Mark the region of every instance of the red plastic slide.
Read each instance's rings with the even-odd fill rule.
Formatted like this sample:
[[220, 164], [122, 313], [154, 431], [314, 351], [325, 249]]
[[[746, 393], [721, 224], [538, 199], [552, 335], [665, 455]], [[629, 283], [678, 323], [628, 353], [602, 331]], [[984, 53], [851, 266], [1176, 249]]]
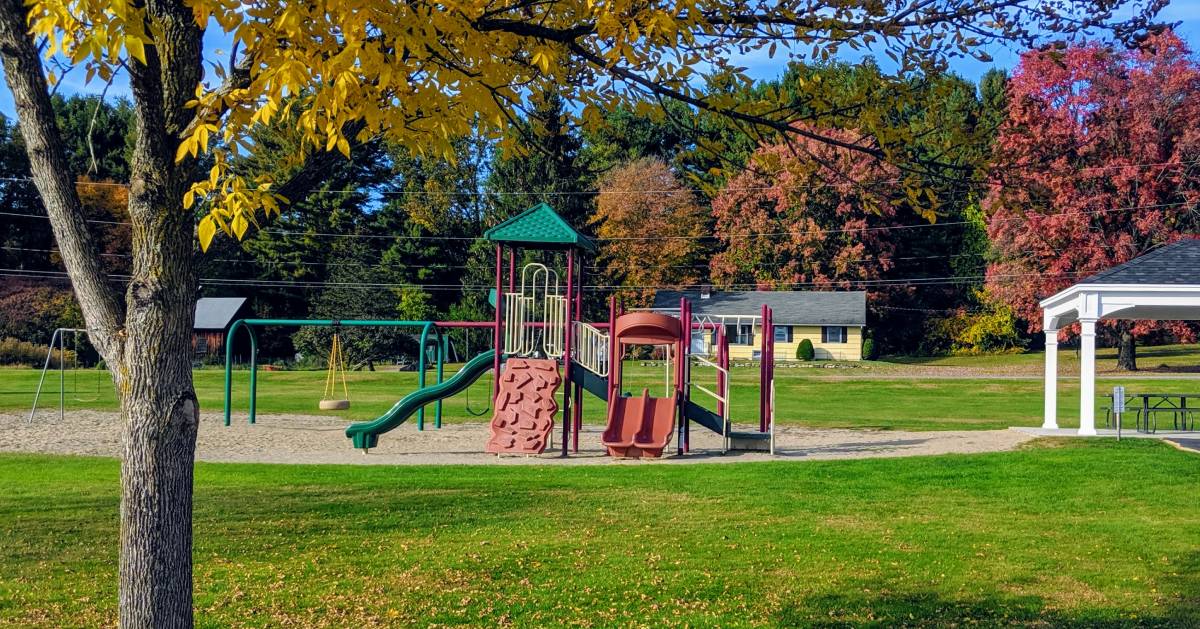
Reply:
[[674, 431], [676, 408], [676, 396], [665, 398], [650, 397], [648, 390], [644, 390], [640, 397], [616, 397], [609, 403], [607, 428], [602, 436], [602, 442], [607, 448], [610, 456], [626, 458], [659, 457], [668, 444]]
[[[601, 438], [610, 456], [628, 458], [659, 457], [667, 446], [674, 431], [678, 400], [678, 393], [662, 398], [650, 397], [648, 389], [644, 389], [640, 397], [613, 396], [609, 401], [607, 426]], [[624, 345], [631, 344], [666, 345], [676, 344], [680, 337], [680, 323], [678, 319], [657, 313], [640, 312], [623, 315], [616, 320], [614, 327], [614, 342]]]

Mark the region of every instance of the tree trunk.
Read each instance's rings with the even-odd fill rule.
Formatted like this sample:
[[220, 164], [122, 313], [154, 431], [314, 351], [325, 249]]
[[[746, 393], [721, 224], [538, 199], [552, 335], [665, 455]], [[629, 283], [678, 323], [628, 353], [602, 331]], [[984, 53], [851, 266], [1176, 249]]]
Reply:
[[124, 417], [122, 483], [120, 590], [120, 623], [122, 627], [192, 627], [192, 522], [193, 465], [199, 413], [193, 382], [189, 348], [197, 291], [192, 258], [193, 239], [192, 216], [179, 205], [181, 181], [163, 185], [137, 166], [144, 162], [135, 159], [130, 206], [133, 223], [134, 272], [126, 296], [127, 305], [123, 387], [120, 392]]
[[174, 164], [175, 149], [193, 114], [186, 105], [201, 77], [201, 32], [190, 9], [178, 0], [157, 0], [146, 3], [150, 20], [161, 32], [146, 50], [146, 63], [127, 63], [135, 106], [136, 140], [132, 151], [129, 204], [133, 261], [126, 299], [124, 386], [119, 389], [124, 413], [121, 531], [122, 548], [119, 577], [120, 625], [126, 628], [192, 627], [193, 623], [192, 566], [192, 508], [194, 453], [200, 408], [193, 388], [190, 343], [197, 292], [193, 255], [195, 239], [194, 215], [182, 207], [182, 197], [192, 178], [192, 163]]
[[1120, 338], [1117, 365], [1118, 370], [1133, 371], [1137, 371], [1136, 358], [1136, 340], [1132, 333], [1129, 324], [1122, 324], [1119, 329]]

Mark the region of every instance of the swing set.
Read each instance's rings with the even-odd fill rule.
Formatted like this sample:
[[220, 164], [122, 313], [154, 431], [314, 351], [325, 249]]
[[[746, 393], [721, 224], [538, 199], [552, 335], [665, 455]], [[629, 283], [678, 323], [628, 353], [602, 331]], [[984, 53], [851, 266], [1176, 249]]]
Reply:
[[[232, 323], [227, 333], [224, 390], [224, 422], [227, 427], [232, 422], [232, 375], [234, 360], [233, 352], [235, 335], [244, 328], [250, 340], [249, 398], [248, 419], [251, 424], [257, 423], [258, 343], [256, 330], [265, 327], [334, 327], [333, 339], [326, 363], [325, 387], [318, 405], [321, 410], [344, 410], [350, 408], [350, 396], [346, 375], [347, 367], [344, 344], [341, 332], [350, 327], [403, 327], [420, 329], [417, 371], [418, 388], [425, 388], [427, 381], [427, 372], [432, 363], [436, 385], [445, 381], [444, 367], [450, 352], [447, 330], [463, 328], [469, 342], [469, 333], [472, 328], [491, 328], [493, 324], [484, 322], [397, 320], [240, 319]], [[442, 399], [432, 403], [435, 429], [442, 426]], [[418, 431], [425, 428], [425, 408], [421, 407], [416, 414]], [[487, 413], [490, 409], [478, 411], [471, 408], [468, 400], [468, 411], [477, 416]]]
[[67, 389], [67, 347], [66, 334], [73, 334], [73, 350], [71, 360], [71, 393], [73, 401], [86, 403], [98, 400], [101, 393], [103, 374], [101, 368], [92, 369], [95, 374], [93, 385], [87, 393], [88, 397], [81, 397], [84, 393], [80, 373], [82, 369], [79, 358], [82, 347], [80, 336], [87, 336], [87, 330], [79, 328], [58, 328], [53, 332], [39, 380], [30, 414], [27, 421], [31, 424], [34, 419], [47, 374], [50, 369], [57, 346], [58, 358], [57, 370], [59, 375], [59, 402], [58, 406], [60, 422], [63, 420]]

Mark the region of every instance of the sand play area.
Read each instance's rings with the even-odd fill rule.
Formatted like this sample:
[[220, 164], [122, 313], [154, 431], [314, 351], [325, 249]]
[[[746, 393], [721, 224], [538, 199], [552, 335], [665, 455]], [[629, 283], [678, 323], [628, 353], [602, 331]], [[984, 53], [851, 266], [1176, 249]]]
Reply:
[[[776, 454], [738, 452], [721, 455], [721, 437], [696, 426], [691, 432], [692, 453], [683, 457], [665, 457], [658, 461], [618, 461], [605, 456], [600, 441], [601, 426], [585, 425], [581, 432], [579, 453], [565, 459], [559, 456], [557, 436], [554, 449], [538, 457], [510, 456], [498, 457], [481, 452], [490, 434], [486, 423], [447, 424], [439, 430], [418, 431], [412, 422], [380, 437], [379, 446], [367, 454], [354, 450], [343, 432], [346, 421], [331, 417], [260, 415], [257, 424], [249, 425], [243, 416], [226, 428], [219, 413], [204, 413], [199, 433], [196, 458], [203, 461], [232, 462], [351, 464], [661, 464], [688, 462], [734, 462], [780, 460], [805, 460], [911, 456], [1010, 450], [1035, 436], [1013, 430], [917, 432], [780, 427], [776, 440]], [[120, 454], [119, 417], [113, 412], [69, 411], [61, 421], [56, 410], [46, 410], [29, 422], [26, 413], [0, 413], [0, 452], [53, 453], [115, 457]]]

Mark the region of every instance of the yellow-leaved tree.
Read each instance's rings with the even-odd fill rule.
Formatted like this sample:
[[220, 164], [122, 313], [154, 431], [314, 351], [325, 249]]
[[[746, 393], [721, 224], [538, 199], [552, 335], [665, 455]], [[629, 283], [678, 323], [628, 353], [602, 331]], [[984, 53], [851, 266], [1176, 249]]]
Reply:
[[[120, 398], [123, 428], [119, 620], [126, 628], [192, 625], [191, 536], [192, 469], [199, 410], [192, 382], [189, 339], [197, 290], [193, 259], [220, 231], [238, 238], [306, 191], [307, 174], [353, 154], [356, 143], [378, 136], [424, 155], [449, 155], [451, 139], [475, 132], [497, 135], [527, 107], [530, 96], [553, 84], [585, 124], [598, 124], [605, 109], [649, 97], [674, 100], [760, 132], [795, 133], [894, 161], [904, 159], [903, 135], [854, 143], [820, 132], [822, 86], [814, 83], [804, 113], [780, 108], [778, 95], [763, 91], [757, 101], [733, 96], [730, 90], [704, 90], [706, 74], [743, 79], [729, 59], [760, 50], [810, 61], [828, 60], [847, 48], [889, 55], [901, 75], [941, 67], [954, 55], [986, 56], [985, 49], [1001, 40], [1022, 44], [1108, 28], [1123, 35], [1136, 35], [1158, 3], [1119, 24], [1112, 19], [1132, 0], [764, 0], [410, 0], [0, 0], [0, 55], [37, 185], [94, 344], [106, 361]], [[118, 72], [127, 72], [137, 120], [128, 204], [134, 256], [123, 296], [103, 272], [66, 159], [50, 102], [51, 87], [65, 68], [81, 68], [86, 80], [108, 81]], [[255, 152], [251, 131], [257, 126], [293, 118], [306, 147], [278, 166], [286, 181], [241, 176], [235, 157]], [[226, 53], [205, 49], [205, 30], [224, 31]], [[859, 110], [865, 128], [883, 110], [866, 101]]]

